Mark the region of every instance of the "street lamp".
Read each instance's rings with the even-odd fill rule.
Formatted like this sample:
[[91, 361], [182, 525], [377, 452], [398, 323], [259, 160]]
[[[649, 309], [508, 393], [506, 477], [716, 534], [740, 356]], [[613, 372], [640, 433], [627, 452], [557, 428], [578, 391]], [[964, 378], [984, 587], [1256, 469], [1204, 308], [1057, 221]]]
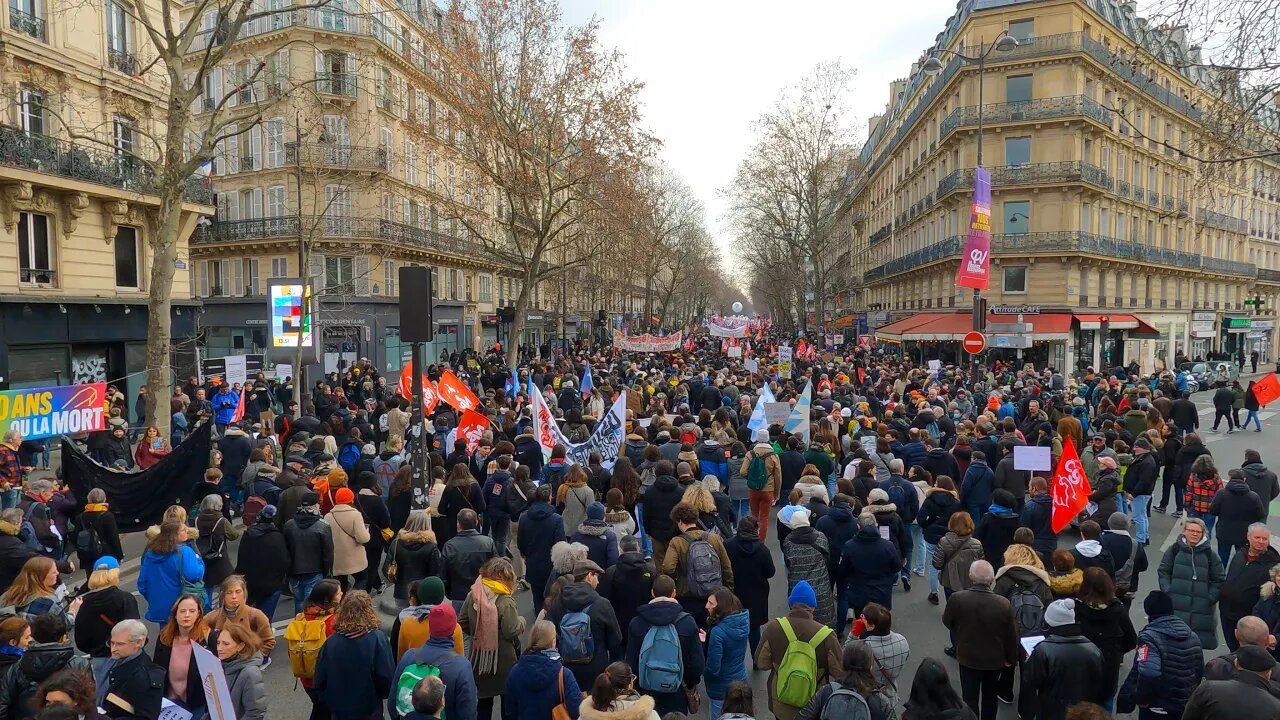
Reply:
[[[968, 56], [948, 49], [942, 49], [925, 60], [921, 68], [922, 72], [932, 77], [940, 74], [944, 68], [939, 56], [945, 53], [968, 63], [976, 63], [978, 67], [978, 116], [977, 139], [977, 167], [983, 166], [983, 135], [984, 115], [983, 82], [986, 60], [994, 51], [1007, 52], [1018, 47], [1018, 40], [1006, 31], [1002, 31], [993, 44], [987, 46], [983, 53], [975, 57]], [[973, 289], [973, 310], [972, 329], [980, 332], [985, 328], [985, 318], [982, 310], [981, 291], [977, 288]]]

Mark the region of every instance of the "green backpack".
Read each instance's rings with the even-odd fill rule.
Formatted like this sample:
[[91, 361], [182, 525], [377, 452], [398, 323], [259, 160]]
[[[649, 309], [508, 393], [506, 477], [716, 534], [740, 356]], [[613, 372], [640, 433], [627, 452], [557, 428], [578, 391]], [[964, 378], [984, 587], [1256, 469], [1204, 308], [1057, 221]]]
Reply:
[[781, 702], [793, 707], [804, 707], [816, 693], [819, 687], [818, 676], [817, 649], [832, 631], [830, 627], [824, 626], [817, 631], [810, 640], [803, 642], [798, 640], [787, 618], [780, 618], [779, 624], [788, 641], [787, 647], [783, 655], [776, 683], [777, 699]]
[[[421, 680], [430, 676], [440, 677], [441, 672], [439, 667], [431, 664], [423, 663], [416, 663], [406, 666], [397, 680], [396, 693], [396, 711], [402, 717], [414, 712], [412, 701], [412, 696], [414, 689]], [[444, 720], [445, 716], [443, 711], [440, 716], [440, 720]]]
[[764, 457], [753, 454], [752, 459], [749, 461], [746, 482], [748, 489], [756, 491], [764, 490], [769, 481], [768, 469]]

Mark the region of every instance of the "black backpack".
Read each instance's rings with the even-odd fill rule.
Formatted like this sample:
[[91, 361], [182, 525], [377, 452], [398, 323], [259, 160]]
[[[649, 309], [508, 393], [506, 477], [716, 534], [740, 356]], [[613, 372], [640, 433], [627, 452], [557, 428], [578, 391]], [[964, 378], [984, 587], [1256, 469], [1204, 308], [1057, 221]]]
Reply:
[[83, 523], [76, 535], [75, 544], [77, 551], [84, 556], [95, 560], [102, 555], [102, 544], [99, 536], [91, 521], [86, 519], [82, 516]]

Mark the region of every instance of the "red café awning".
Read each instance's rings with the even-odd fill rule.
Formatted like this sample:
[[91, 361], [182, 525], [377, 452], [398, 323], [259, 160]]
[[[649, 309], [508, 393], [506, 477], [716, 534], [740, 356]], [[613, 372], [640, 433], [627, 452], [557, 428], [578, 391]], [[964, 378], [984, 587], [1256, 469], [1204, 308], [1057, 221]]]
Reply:
[[[923, 312], [907, 317], [876, 329], [875, 334], [877, 338], [892, 341], [960, 341], [972, 328], [972, 313]], [[1032, 340], [1068, 340], [1073, 316], [1069, 313], [1043, 313], [1038, 315], [1028, 315], [1022, 320], [1033, 325]], [[987, 324], [1016, 322], [1013, 316], [987, 314]]]
[[1115, 330], [1131, 330], [1130, 335], [1136, 337], [1158, 337], [1159, 333], [1155, 328], [1135, 315], [1111, 313], [1103, 314], [1086, 314], [1078, 313], [1073, 316], [1078, 324], [1078, 328], [1084, 330], [1100, 330], [1103, 318], [1107, 318], [1109, 328]]

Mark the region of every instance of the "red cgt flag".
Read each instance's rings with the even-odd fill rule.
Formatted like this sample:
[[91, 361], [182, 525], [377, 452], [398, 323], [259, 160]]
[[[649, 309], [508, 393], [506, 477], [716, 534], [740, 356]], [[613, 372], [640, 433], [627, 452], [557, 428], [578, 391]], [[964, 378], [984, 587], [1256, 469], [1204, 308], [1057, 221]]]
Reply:
[[[423, 394], [422, 399], [424, 415], [429, 415], [433, 412], [439, 401], [439, 396], [435, 386], [424, 374], [422, 378]], [[411, 399], [413, 396], [411, 363], [406, 363], [402, 370], [397, 388], [397, 392], [403, 397]]]
[[473, 454], [476, 450], [483, 435], [488, 426], [488, 419], [484, 414], [471, 410], [464, 412], [457, 428], [456, 438], [467, 440], [467, 452]]
[[1054, 472], [1050, 487], [1053, 509], [1051, 528], [1055, 533], [1059, 532], [1087, 506], [1091, 487], [1072, 441], [1068, 436], [1064, 443], [1063, 453]]
[[1256, 382], [1253, 387], [1253, 393], [1260, 406], [1264, 406], [1280, 398], [1280, 377], [1274, 372], [1269, 374], [1264, 378]]
[[441, 375], [437, 388], [440, 399], [456, 409], [462, 411], [472, 410], [479, 405], [478, 397], [451, 371], [446, 370]]

